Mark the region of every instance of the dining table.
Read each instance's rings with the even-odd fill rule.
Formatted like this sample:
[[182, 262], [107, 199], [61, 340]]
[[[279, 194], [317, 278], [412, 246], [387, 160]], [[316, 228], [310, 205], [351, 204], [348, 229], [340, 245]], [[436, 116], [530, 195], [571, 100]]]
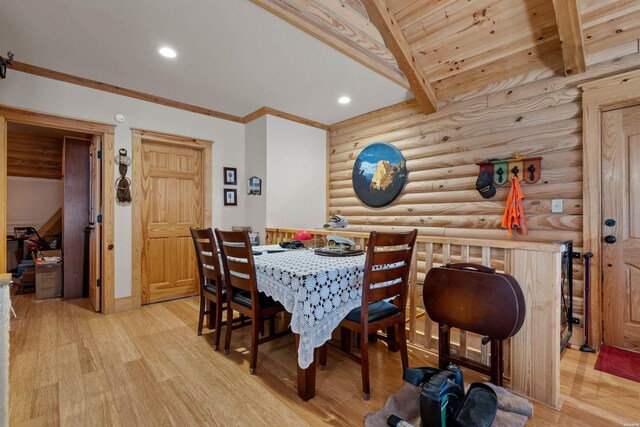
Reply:
[[362, 289], [365, 261], [365, 255], [336, 257], [319, 255], [308, 248], [284, 250], [278, 245], [253, 246], [258, 290], [280, 302], [291, 315], [291, 331], [296, 334], [297, 354], [297, 372], [298, 394], [305, 401], [314, 397], [316, 372], [315, 356], [318, 349], [331, 339], [333, 332], [350, 311], [361, 305]]

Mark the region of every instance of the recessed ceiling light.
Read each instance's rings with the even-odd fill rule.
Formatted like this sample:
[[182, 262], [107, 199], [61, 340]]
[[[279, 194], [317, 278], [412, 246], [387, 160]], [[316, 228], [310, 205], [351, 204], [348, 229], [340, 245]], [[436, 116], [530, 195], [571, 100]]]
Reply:
[[338, 101], [340, 104], [347, 104], [351, 102], [351, 100], [350, 98], [346, 96], [343, 96], [339, 98]]
[[159, 48], [158, 52], [163, 56], [169, 58], [175, 58], [177, 55], [176, 51], [174, 49], [164, 46], [166, 47], [163, 47]]

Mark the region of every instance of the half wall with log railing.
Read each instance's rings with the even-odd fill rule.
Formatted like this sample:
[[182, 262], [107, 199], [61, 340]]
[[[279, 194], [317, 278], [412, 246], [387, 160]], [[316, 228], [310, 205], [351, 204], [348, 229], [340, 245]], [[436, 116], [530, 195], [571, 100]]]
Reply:
[[[471, 262], [488, 266], [511, 275], [519, 282], [525, 296], [526, 306], [526, 318], [522, 329], [505, 344], [505, 377], [509, 377], [510, 389], [556, 408], [561, 406], [560, 385], [560, 308], [562, 245], [543, 243], [503, 241], [425, 236], [419, 236], [413, 262], [407, 311], [408, 341], [413, 344], [424, 347], [427, 351], [438, 352], [438, 326], [430, 320], [424, 309], [422, 294], [422, 286], [427, 272], [433, 267], [452, 262]], [[458, 330], [452, 337], [452, 352], [486, 363], [490, 360], [487, 345], [482, 345], [480, 336]], [[310, 231], [317, 238], [315, 245], [321, 245], [326, 236], [331, 234], [346, 237], [356, 242], [359, 247], [366, 249], [369, 233], [365, 232], [320, 229]], [[266, 228], [266, 244], [272, 244], [292, 239], [298, 229]]]

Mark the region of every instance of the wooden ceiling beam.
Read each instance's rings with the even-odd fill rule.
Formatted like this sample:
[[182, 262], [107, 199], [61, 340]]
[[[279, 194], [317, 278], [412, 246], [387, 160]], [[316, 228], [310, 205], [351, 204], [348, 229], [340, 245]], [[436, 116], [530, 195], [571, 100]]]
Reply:
[[578, 0], [553, 0], [554, 7], [559, 36], [562, 44], [562, 52], [564, 61], [565, 75], [579, 74], [586, 71], [585, 56], [584, 39], [581, 16]]
[[330, 46], [386, 78], [405, 88], [410, 88], [407, 80], [396, 62], [394, 56], [385, 45], [376, 30], [369, 23], [368, 19], [362, 15], [363, 10], [358, 7], [359, 2], [352, 0], [342, 3], [336, 0], [250, 0], [255, 4], [295, 26], [313, 37]]
[[411, 91], [422, 108], [427, 115], [437, 110], [437, 101], [435, 92], [425, 75], [415, 56], [398, 23], [386, 3], [386, 0], [363, 0], [363, 4], [367, 11], [370, 20], [379, 31], [386, 45], [394, 56], [400, 68], [407, 78]]

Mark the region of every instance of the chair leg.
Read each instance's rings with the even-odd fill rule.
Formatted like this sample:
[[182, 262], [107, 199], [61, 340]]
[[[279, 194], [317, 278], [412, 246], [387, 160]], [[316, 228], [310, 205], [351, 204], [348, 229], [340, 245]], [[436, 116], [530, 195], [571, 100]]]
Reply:
[[200, 300], [200, 304], [199, 315], [198, 326], [197, 335], [200, 336], [202, 335], [203, 324], [204, 318], [205, 304], [205, 300], [201, 295]]
[[319, 349], [319, 362], [318, 360], [319, 368], [320, 370], [324, 370], [326, 369], [327, 361], [327, 345], [325, 342]]
[[[207, 300], [207, 304], [209, 315], [208, 313], [207, 320], [207, 326], [209, 329], [213, 329], [217, 327], [217, 324], [214, 323], [215, 318], [214, 317], [214, 313], [212, 307], [217, 304], [209, 300]], [[217, 311], [217, 307], [216, 305], [216, 309]]]
[[250, 373], [253, 375], [256, 371], [258, 351], [259, 332], [262, 322], [252, 322], [251, 327], [250, 365]]
[[408, 368], [408, 355], [407, 348], [406, 333], [405, 326], [404, 322], [397, 324], [399, 343], [397, 343], [400, 348], [401, 358], [403, 368]]
[[269, 336], [271, 336], [275, 335], [275, 315], [273, 315], [270, 317], [269, 328]]
[[230, 350], [231, 333], [233, 328], [233, 311], [229, 305], [227, 308], [227, 322], [225, 335], [225, 339], [224, 354], [229, 354]]
[[[221, 336], [223, 307], [221, 303], [215, 303], [215, 341], [214, 350], [217, 351], [219, 350]], [[227, 324], [227, 330], [232, 329], [232, 322]]]
[[389, 351], [396, 352], [399, 350], [398, 343], [398, 337], [396, 333], [396, 325], [394, 325], [386, 328], [387, 336], [387, 343]]
[[347, 328], [343, 326], [341, 328], [341, 349], [346, 352], [349, 353], [351, 348], [351, 331]]
[[360, 348], [361, 370], [362, 374], [363, 396], [363, 400], [369, 400], [370, 396], [369, 369], [368, 346], [368, 334], [360, 332]]

